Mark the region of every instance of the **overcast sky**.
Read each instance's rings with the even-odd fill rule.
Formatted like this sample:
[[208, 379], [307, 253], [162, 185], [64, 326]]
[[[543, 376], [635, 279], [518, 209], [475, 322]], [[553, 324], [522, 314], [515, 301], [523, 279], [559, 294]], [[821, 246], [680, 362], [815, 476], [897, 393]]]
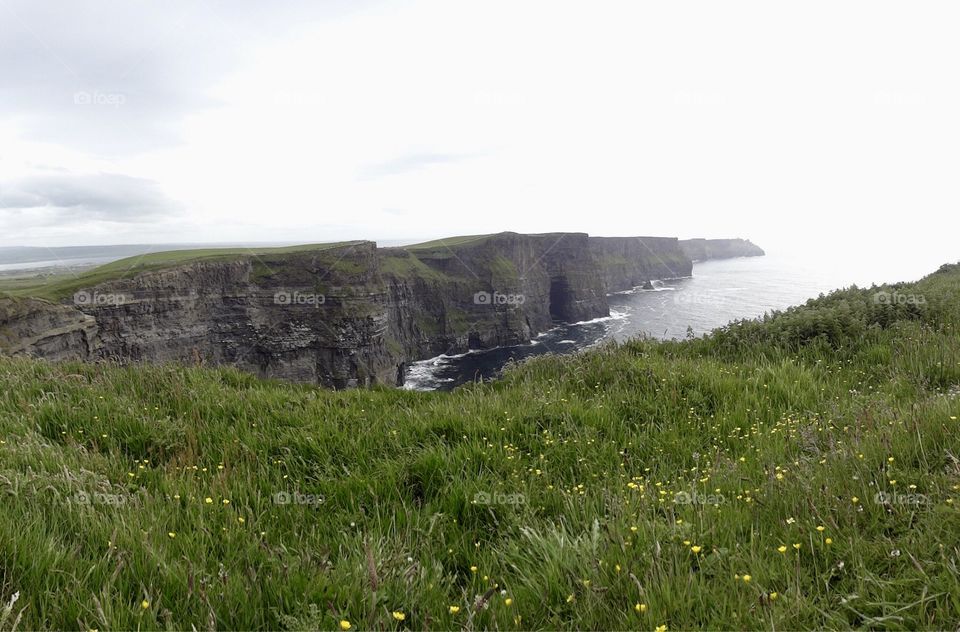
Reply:
[[617, 2], [405, 0], [392, 1], [114, 0], [0, 0], [0, 245], [70, 245], [124, 243], [422, 238], [501, 231], [584, 231], [600, 235], [743, 236], [771, 250], [846, 247], [936, 259], [958, 259], [960, 183], [960, 43], [956, 2]]

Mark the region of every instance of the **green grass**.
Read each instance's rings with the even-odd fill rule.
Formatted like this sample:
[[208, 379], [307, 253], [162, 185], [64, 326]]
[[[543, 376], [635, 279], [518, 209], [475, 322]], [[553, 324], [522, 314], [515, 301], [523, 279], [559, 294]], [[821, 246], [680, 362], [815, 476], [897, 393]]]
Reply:
[[[960, 606], [960, 399], [960, 269], [948, 268], [915, 284], [884, 289], [924, 298], [924, 304], [876, 304], [875, 290], [847, 289], [757, 322], [735, 323], [701, 340], [662, 343], [640, 340], [575, 356], [538, 358], [508, 371], [502, 380], [437, 394], [387, 390], [328, 392], [307, 386], [265, 382], [231, 369], [100, 366], [0, 358], [0, 628], [22, 611], [20, 629], [337, 629], [343, 619], [355, 629], [741, 629], [942, 629], [955, 627]], [[5, 624], [2, 609], [16, 591], [21, 595]], [[277, 504], [278, 494], [302, 494], [302, 503]]]
[[92, 287], [98, 284], [123, 278], [130, 278], [140, 273], [163, 269], [172, 266], [204, 261], [218, 261], [244, 257], [256, 257], [322, 251], [364, 243], [359, 241], [351, 241], [269, 248], [227, 248], [193, 249], [160, 252], [134, 256], [114, 261], [77, 275], [61, 274], [51, 277], [37, 277], [32, 282], [19, 278], [0, 281], [0, 291], [15, 296], [27, 296], [57, 300], [70, 296], [79, 289]]
[[432, 250], [465, 245], [479, 245], [489, 238], [495, 236], [495, 234], [487, 234], [483, 235], [460, 236], [445, 238], [406, 246], [402, 247], [407, 250]]

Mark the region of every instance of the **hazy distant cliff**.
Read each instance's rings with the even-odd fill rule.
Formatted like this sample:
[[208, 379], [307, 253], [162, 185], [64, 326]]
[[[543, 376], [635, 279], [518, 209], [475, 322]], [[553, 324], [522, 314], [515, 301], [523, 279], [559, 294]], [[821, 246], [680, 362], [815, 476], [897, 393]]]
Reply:
[[[631, 288], [655, 279], [689, 276], [693, 264], [676, 238], [599, 238], [580, 233], [500, 234], [446, 239], [402, 248], [378, 248], [373, 241], [225, 254], [214, 251], [153, 254], [149, 265], [119, 262], [100, 268], [62, 287], [44, 288], [45, 299], [0, 295], [0, 352], [63, 359], [205, 363], [234, 365], [258, 375], [312, 383], [338, 388], [401, 382], [406, 363], [440, 354], [526, 342], [559, 322], [575, 322], [609, 315], [607, 293]], [[704, 251], [709, 255], [736, 250], [711, 246]]]
[[707, 260], [748, 256], [761, 256], [765, 254], [763, 250], [748, 240], [736, 238], [738, 239], [691, 239], [679, 241], [680, 247], [689, 258], [694, 261], [703, 261]]
[[590, 237], [590, 246], [600, 265], [608, 292], [626, 290], [643, 285], [651, 280], [686, 277], [692, 274], [692, 261], [681, 248], [676, 238], [647, 237]]

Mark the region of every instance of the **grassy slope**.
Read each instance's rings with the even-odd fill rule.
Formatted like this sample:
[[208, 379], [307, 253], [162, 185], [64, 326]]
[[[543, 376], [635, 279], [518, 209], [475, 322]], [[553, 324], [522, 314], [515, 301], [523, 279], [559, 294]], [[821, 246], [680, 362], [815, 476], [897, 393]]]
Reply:
[[212, 261], [242, 257], [252, 257], [326, 250], [362, 243], [356, 241], [319, 244], [311, 244], [272, 248], [227, 248], [193, 249], [152, 253], [125, 258], [103, 265], [77, 275], [61, 274], [52, 277], [36, 278], [31, 282], [16, 278], [5, 281], [0, 278], [0, 290], [16, 296], [27, 296], [57, 300], [70, 296], [79, 289], [122, 278], [128, 278], [137, 274], [177, 265], [202, 261]]
[[433, 250], [465, 245], [478, 245], [487, 239], [496, 235], [492, 234], [486, 234], [484, 235], [458, 236], [440, 239], [404, 246], [404, 249], [413, 251], [420, 250]]
[[[335, 392], [256, 380], [235, 371], [168, 367], [117, 368], [4, 359], [0, 369], [0, 601], [20, 590], [21, 628], [336, 628], [342, 618], [357, 628], [580, 628], [655, 629], [944, 628], [955, 625], [960, 604], [957, 542], [960, 538], [960, 400], [960, 271], [952, 269], [896, 291], [924, 296], [925, 305], [877, 305], [871, 291], [847, 289], [760, 323], [735, 324], [706, 339], [672, 344], [640, 341], [576, 356], [537, 359], [509, 372], [502, 381], [441, 394], [388, 390]], [[281, 492], [322, 495], [320, 505], [274, 503]], [[477, 595], [488, 595], [487, 608], [473, 608]], [[472, 502], [485, 493], [493, 504]]]

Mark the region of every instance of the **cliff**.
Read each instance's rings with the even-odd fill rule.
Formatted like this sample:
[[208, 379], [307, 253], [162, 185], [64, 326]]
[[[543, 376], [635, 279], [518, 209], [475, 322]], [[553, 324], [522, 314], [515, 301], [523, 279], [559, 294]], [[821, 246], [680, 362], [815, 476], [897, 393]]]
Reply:
[[594, 238], [582, 233], [500, 234], [438, 240], [402, 248], [379, 248], [371, 241], [252, 251], [185, 251], [155, 254], [116, 262], [23, 297], [0, 296], [0, 352], [63, 359], [230, 364], [257, 375], [340, 388], [401, 383], [406, 363], [432, 356], [527, 342], [558, 322], [575, 322], [609, 315], [606, 293], [642, 285], [652, 279], [689, 276], [692, 264], [675, 238]]
[[621, 291], [644, 285], [653, 280], [679, 278], [692, 276], [692, 262], [680, 247], [678, 239], [674, 238], [648, 237], [590, 237], [590, 247], [600, 265], [607, 292]]
[[734, 239], [700, 239], [679, 240], [680, 247], [687, 256], [695, 262], [716, 259], [751, 256], [761, 256], [765, 254], [763, 250], [748, 240], [738, 238]]

